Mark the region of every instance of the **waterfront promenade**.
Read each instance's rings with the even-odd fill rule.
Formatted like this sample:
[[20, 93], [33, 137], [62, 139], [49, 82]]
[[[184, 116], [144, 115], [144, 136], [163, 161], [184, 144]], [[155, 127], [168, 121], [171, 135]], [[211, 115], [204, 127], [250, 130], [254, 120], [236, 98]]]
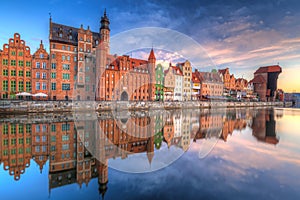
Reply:
[[51, 112], [60, 112], [83, 111], [95, 111], [136, 110], [163, 109], [174, 109], [197, 108], [223, 108], [246, 107], [267, 107], [271, 106], [278, 107], [289, 106], [283, 102], [237, 102], [203, 101], [196, 101], [174, 102], [132, 102], [94, 101], [31, 101], [9, 100], [0, 100], [0, 113], [28, 113]]

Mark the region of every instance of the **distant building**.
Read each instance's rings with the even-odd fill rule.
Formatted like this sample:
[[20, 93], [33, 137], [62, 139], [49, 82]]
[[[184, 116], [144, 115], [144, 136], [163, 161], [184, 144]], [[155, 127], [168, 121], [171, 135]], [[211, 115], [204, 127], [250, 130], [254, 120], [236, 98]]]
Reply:
[[182, 91], [183, 99], [181, 100], [186, 101], [191, 100], [191, 90], [192, 72], [192, 68], [191, 64], [188, 60], [182, 63], [178, 63], [177, 66], [180, 67], [181, 70], [183, 74], [183, 84]]
[[196, 70], [195, 73], [199, 79], [200, 81], [200, 94], [201, 98], [219, 98], [223, 96], [224, 85], [222, 80], [218, 73], [210, 72], [200, 72]]
[[183, 74], [181, 70], [178, 66], [172, 66], [172, 67], [174, 71], [175, 81], [174, 94], [174, 98], [173, 96], [174, 101], [182, 101], [183, 97], [182, 90], [183, 92]]
[[192, 100], [199, 100], [201, 96], [200, 92], [201, 92], [200, 80], [195, 72], [193, 72], [192, 75], [192, 82], [191, 86], [192, 90]]
[[164, 70], [162, 65], [160, 64], [159, 64], [156, 66], [155, 73], [156, 78], [155, 76], [156, 81], [155, 88], [155, 100], [158, 101], [163, 101], [164, 97]]
[[247, 80], [242, 78], [237, 78], [239, 79], [236, 79], [235, 85], [237, 93], [237, 98], [241, 99], [242, 98], [246, 97], [247, 93], [248, 80], [247, 82]]
[[164, 71], [164, 100], [167, 101], [172, 101], [174, 96], [175, 80], [175, 76], [173, 68], [170, 65], [168, 69]]
[[254, 73], [254, 77], [252, 81], [253, 83], [254, 88], [254, 92], [258, 94], [261, 101], [274, 101], [276, 96], [277, 84], [277, 80], [279, 75], [282, 71], [282, 69], [279, 65], [275, 65], [273, 66], [269, 66], [261, 67]]

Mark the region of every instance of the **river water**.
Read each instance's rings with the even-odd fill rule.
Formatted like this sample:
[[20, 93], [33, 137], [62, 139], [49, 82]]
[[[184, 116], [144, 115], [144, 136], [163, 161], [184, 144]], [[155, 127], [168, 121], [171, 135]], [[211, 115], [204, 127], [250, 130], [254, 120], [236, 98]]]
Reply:
[[300, 109], [248, 108], [246, 109], [174, 110], [165, 111], [105, 113], [63, 113], [8, 116], [0, 116], [0, 191], [1, 199], [159, 199], [300, 199], [300, 125]]

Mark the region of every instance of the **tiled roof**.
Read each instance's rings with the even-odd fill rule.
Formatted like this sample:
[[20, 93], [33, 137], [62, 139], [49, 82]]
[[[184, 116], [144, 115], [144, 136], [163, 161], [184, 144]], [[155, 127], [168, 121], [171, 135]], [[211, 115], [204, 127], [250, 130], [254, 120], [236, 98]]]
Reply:
[[228, 69], [228, 68], [224, 69], [219, 69], [218, 72], [219, 73], [223, 75], [225, 74]]
[[120, 63], [124, 61], [122, 60], [125, 60], [125, 62], [129, 62], [129, 70], [139, 69], [144, 70], [148, 70], [147, 66], [148, 62], [149, 61], [133, 58], [128, 57], [130, 56], [122, 55], [124, 56], [109, 55], [108, 58], [110, 61], [110, 66], [114, 66], [114, 70], [121, 70], [120, 67]]
[[181, 67], [176, 66], [172, 66], [172, 68], [173, 68], [176, 75], [180, 75], [183, 76], [183, 74], [180, 68]]
[[282, 72], [282, 70], [280, 66], [278, 65], [274, 65], [272, 66], [268, 66], [260, 67], [254, 74], [260, 73], [264, 73], [277, 72]]
[[[56, 23], [50, 22], [51, 23], [50, 28], [51, 26], [50, 34], [53, 36], [49, 39], [52, 41], [55, 41], [60, 42], [69, 43], [73, 45], [77, 45], [78, 41], [78, 33], [79, 29], [77, 28]], [[95, 32], [92, 32], [93, 38], [93, 46], [96, 46], [96, 41], [97, 39], [99, 43], [100, 41], [100, 34]], [[62, 37], [59, 36], [59, 33], [62, 33]], [[68, 37], [71, 35], [73, 37]]]
[[254, 77], [255, 78], [250, 81], [252, 84], [252, 82], [255, 83], [266, 83], [266, 81], [263, 76], [259, 75], [258, 75]]
[[208, 72], [197, 72], [199, 71], [195, 72], [198, 76], [200, 80], [200, 82], [208, 82], [223, 83], [221, 78], [218, 73]]
[[200, 83], [200, 79], [199, 78], [195, 72], [193, 72], [192, 75], [192, 82], [195, 83]]
[[152, 47], [148, 60], [152, 59], [156, 59], [154, 53], [153, 49]]

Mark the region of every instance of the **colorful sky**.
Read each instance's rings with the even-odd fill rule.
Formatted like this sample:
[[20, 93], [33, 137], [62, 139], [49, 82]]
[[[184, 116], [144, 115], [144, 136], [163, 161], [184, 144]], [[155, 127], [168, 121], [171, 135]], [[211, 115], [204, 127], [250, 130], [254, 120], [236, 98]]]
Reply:
[[[279, 87], [288, 92], [300, 92], [300, 82], [299, 78], [300, 70], [300, 2], [296, 0], [275, 0], [255, 1], [233, 0], [228, 1], [214, 0], [192, 0], [188, 1], [182, 0], [153, 0], [149, 1], [143, 0], [71, 0], [65, 0], [33, 1], [14, 0], [1, 2], [0, 19], [1, 23], [0, 36], [0, 49], [16, 31], [18, 31], [34, 52], [42, 39], [48, 49], [49, 13], [50, 11], [54, 22], [77, 27], [83, 24], [85, 28], [89, 25], [93, 31], [99, 31], [99, 20], [106, 7], [111, 23], [111, 36], [115, 35], [134, 28], [153, 27], [168, 28], [186, 35], [200, 44], [211, 58], [218, 69], [228, 67], [235, 76], [251, 79], [255, 70], [261, 66], [279, 64], [283, 67], [283, 72], [279, 77]], [[207, 71], [212, 67], [200, 63], [196, 63], [198, 70]]]

